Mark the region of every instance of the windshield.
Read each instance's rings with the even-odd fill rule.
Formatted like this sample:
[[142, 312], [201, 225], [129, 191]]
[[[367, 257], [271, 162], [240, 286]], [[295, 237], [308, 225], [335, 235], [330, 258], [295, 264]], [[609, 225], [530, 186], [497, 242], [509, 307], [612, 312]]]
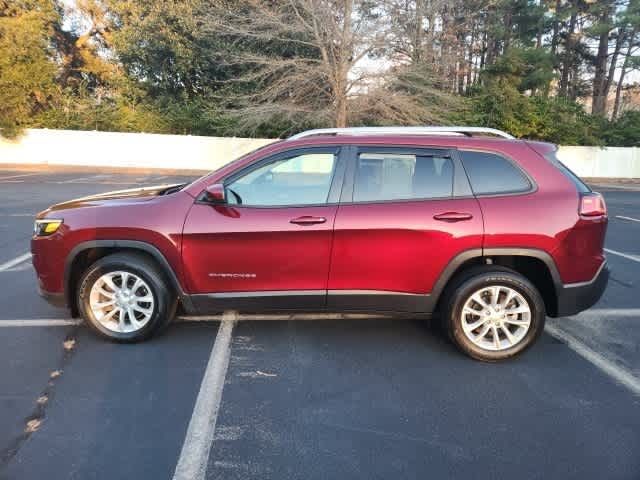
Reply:
[[225, 168], [237, 162], [240, 162], [249, 156], [254, 154], [268, 147], [273, 145], [278, 142], [272, 142], [252, 150], [238, 157], [223, 164], [217, 168], [205, 174], [182, 186], [182, 190], [183, 189], [195, 183], [205, 179], [210, 176], [214, 174], [223, 168]]

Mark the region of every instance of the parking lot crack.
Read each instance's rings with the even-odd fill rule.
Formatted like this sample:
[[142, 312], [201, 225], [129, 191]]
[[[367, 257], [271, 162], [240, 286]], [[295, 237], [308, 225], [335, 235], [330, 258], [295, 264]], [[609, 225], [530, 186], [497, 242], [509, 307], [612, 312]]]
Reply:
[[65, 368], [67, 368], [77, 349], [77, 338], [78, 326], [74, 326], [65, 338], [62, 345], [62, 352], [57, 363], [49, 373], [47, 382], [40, 394], [35, 400], [33, 408], [31, 412], [24, 420], [24, 426], [23, 431], [9, 442], [8, 445], [0, 450], [0, 471], [4, 470], [16, 456], [28, 439], [40, 429], [45, 421], [48, 407], [54, 397], [57, 385], [61, 380], [64, 375]]

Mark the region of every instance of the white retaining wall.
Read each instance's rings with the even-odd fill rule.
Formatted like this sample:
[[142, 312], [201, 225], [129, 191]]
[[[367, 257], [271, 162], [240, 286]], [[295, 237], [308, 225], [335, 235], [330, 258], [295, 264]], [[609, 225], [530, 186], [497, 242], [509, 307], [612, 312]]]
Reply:
[[270, 139], [256, 139], [128, 133], [36, 129], [29, 129], [21, 137], [14, 141], [0, 138], [0, 163], [37, 165], [35, 164], [77, 166], [155, 168], [183, 170], [199, 170], [210, 171], [216, 169], [241, 155], [274, 141]]
[[[231, 138], [107, 132], [30, 129], [16, 141], [0, 138], [0, 164], [58, 165], [100, 167], [129, 167], [211, 171], [243, 154], [274, 141], [270, 139]], [[561, 146], [558, 157], [580, 176], [585, 177], [640, 178], [640, 148]]]
[[579, 176], [584, 177], [633, 178], [640, 178], [640, 148], [636, 147], [593, 147], [571, 146], [560, 146], [558, 154], [558, 158]]

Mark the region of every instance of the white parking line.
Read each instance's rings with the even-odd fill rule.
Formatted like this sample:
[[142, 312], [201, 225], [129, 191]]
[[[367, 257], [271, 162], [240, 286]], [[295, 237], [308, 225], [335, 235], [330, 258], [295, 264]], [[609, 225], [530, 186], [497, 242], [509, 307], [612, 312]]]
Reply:
[[75, 178], [67, 180], [56, 182], [54, 182], [60, 184], [75, 183], [79, 183], [88, 181], [92, 184], [94, 180], [100, 180], [113, 177], [109, 174], [98, 174], [96, 175], [95, 175], [84, 177]]
[[2, 272], [10, 269], [18, 265], [23, 262], [27, 261], [31, 258], [31, 254], [32, 253], [28, 252], [27, 253], [6, 262], [2, 264], [0, 264], [0, 272]]
[[207, 465], [210, 451], [213, 440], [230, 355], [232, 335], [235, 319], [225, 320], [221, 322], [218, 332], [204, 375], [174, 475], [172, 480], [203, 480], [206, 475]]
[[638, 219], [631, 217], [624, 216], [618, 215], [617, 215], [614, 217], [619, 219], [636, 222], [640, 222], [640, 219]]
[[8, 320], [0, 320], [0, 328], [23, 327], [55, 327], [77, 325], [83, 322], [81, 320], [65, 319], [18, 319]]
[[593, 309], [584, 311], [577, 315], [577, 317], [640, 317], [640, 308], [630, 308], [624, 309]]
[[632, 255], [605, 248], [604, 251], [608, 253], [622, 257], [640, 263], [640, 256]]
[[634, 376], [630, 371], [606, 358], [602, 355], [589, 347], [573, 336], [553, 325], [547, 323], [545, 327], [546, 332], [557, 339], [563, 342], [576, 353], [588, 361], [617, 382], [627, 388], [636, 395], [640, 396], [640, 379]]
[[42, 173], [30, 173], [28, 174], [23, 174], [15, 175], [0, 177], [0, 181], [8, 180], [11, 179], [27, 177], [32, 176], [39, 175]]

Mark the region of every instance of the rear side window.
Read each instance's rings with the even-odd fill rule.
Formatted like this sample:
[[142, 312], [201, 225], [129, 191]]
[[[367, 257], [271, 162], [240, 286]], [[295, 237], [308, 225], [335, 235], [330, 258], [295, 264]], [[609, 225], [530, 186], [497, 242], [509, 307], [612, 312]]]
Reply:
[[469, 178], [474, 194], [500, 194], [524, 192], [531, 189], [531, 184], [521, 170], [505, 158], [499, 155], [485, 152], [471, 151], [464, 151], [459, 151], [465, 169]]
[[567, 167], [558, 159], [555, 151], [547, 154], [544, 156], [555, 166], [574, 184], [576, 188], [579, 193], [587, 193], [591, 192], [591, 189], [572, 171]]
[[358, 202], [451, 197], [453, 188], [453, 165], [451, 159], [446, 157], [393, 153], [362, 153], [358, 156], [353, 196], [353, 201]]

